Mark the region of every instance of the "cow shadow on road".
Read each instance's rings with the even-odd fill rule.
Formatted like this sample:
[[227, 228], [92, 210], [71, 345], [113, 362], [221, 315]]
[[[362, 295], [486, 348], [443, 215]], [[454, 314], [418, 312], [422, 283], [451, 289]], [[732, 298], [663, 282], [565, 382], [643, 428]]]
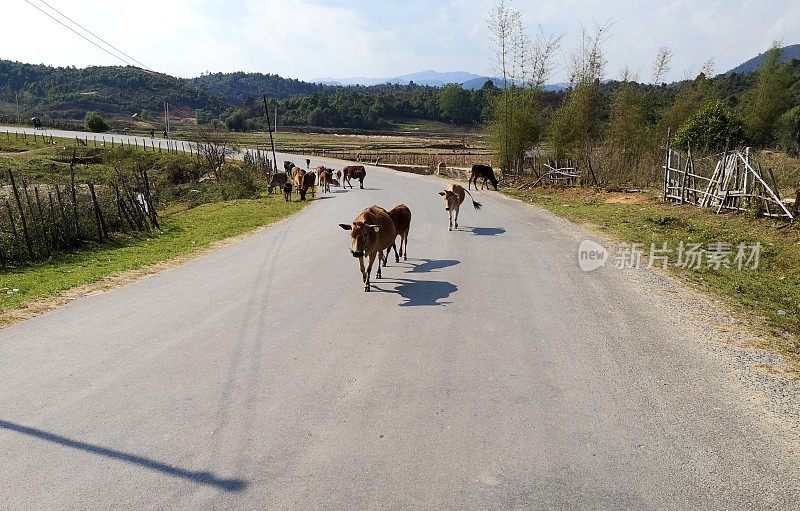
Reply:
[[461, 264], [459, 260], [443, 260], [421, 259], [411, 260], [414, 261], [422, 261], [418, 264], [411, 262], [412, 268], [406, 273], [427, 273]]
[[402, 307], [427, 306], [442, 306], [453, 303], [449, 301], [441, 301], [448, 298], [454, 293], [458, 291], [458, 287], [449, 282], [441, 281], [431, 281], [404, 279], [392, 279], [392, 281], [380, 281], [387, 283], [397, 282], [398, 286], [394, 289], [383, 289], [373, 285], [373, 288], [382, 292], [399, 294], [405, 301], [398, 305]]
[[490, 237], [502, 235], [506, 233], [506, 229], [499, 227], [465, 227], [464, 230], [470, 231], [473, 235], [480, 236], [490, 236]]

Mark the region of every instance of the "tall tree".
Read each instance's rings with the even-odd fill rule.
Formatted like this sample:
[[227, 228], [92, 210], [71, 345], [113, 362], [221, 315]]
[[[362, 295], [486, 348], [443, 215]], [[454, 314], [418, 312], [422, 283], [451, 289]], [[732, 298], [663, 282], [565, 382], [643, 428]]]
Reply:
[[742, 109], [742, 115], [749, 140], [756, 145], [763, 146], [773, 142], [776, 124], [781, 115], [788, 110], [791, 105], [790, 87], [794, 81], [789, 63], [781, 64], [781, 48], [776, 42], [769, 52], [765, 61], [758, 73], [758, 77], [755, 86], [744, 95]]

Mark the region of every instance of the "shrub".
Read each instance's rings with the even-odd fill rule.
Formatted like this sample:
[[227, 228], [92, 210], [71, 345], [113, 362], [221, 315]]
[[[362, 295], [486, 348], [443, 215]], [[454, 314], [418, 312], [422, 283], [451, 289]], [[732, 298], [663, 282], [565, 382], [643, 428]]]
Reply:
[[800, 105], [783, 114], [778, 121], [776, 130], [778, 142], [780, 149], [791, 154], [800, 154]]
[[675, 137], [676, 146], [686, 149], [690, 144], [693, 149], [702, 149], [714, 151], [720, 151], [728, 147], [734, 147], [744, 142], [744, 130], [741, 122], [720, 100], [708, 104], [701, 110], [689, 118], [678, 130]]
[[87, 113], [85, 117], [85, 122], [87, 129], [93, 132], [97, 132], [102, 133], [108, 131], [109, 127], [100, 114], [92, 111]]

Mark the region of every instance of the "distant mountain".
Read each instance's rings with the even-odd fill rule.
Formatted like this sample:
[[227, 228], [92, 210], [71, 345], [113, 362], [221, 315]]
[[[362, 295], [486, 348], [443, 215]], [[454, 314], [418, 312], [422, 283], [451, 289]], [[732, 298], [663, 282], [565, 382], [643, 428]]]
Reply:
[[[503, 88], [503, 79], [498, 77], [480, 77], [462, 83], [463, 88], [469, 90], [477, 90], [483, 87], [486, 81], [492, 81], [496, 88]], [[570, 84], [566, 83], [557, 83], [555, 84], [548, 84], [544, 85], [543, 90], [550, 92], [560, 92], [570, 88]]]
[[[729, 71], [727, 74], [745, 74], [755, 72], [759, 70], [765, 62], [768, 52], [765, 52], [753, 58]], [[800, 60], [800, 43], [782, 48], [782, 54], [781, 61], [786, 62], [793, 59]]]
[[[440, 72], [429, 70], [416, 73], [387, 78], [352, 77], [348, 78], [321, 78], [312, 81], [315, 83], [333, 86], [348, 86], [352, 85], [371, 86], [382, 84], [395, 84], [406, 85], [412, 82], [418, 85], [438, 87], [448, 84], [457, 83], [467, 90], [477, 90], [482, 88], [487, 81], [492, 81], [496, 87], [503, 88], [503, 78], [482, 76], [473, 73], [460, 71], [452, 72]], [[548, 91], [562, 91], [568, 89], [570, 85], [566, 83], [557, 83], [543, 87]]]
[[459, 71], [451, 72], [439, 72], [430, 70], [420, 72], [392, 77], [382, 78], [355, 77], [347, 78], [323, 78], [312, 80], [316, 83], [328, 85], [353, 85], [370, 86], [382, 84], [395, 84], [406, 85], [412, 82], [418, 85], [440, 87], [446, 84], [453, 83], [462, 83], [476, 79], [480, 79], [480, 75], [468, 72]]

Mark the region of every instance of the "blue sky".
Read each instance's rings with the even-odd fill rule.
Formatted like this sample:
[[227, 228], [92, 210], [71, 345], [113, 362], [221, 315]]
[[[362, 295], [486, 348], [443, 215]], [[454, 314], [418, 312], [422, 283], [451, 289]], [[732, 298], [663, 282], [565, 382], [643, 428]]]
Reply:
[[[359, 76], [386, 77], [430, 69], [491, 74], [494, 70], [486, 18], [495, 0], [388, 1], [384, 0], [174, 0], [126, 2], [111, 0], [43, 0], [158, 72], [192, 77], [206, 71], [250, 71], [269, 72], [300, 79]], [[564, 36], [562, 52], [557, 55], [551, 82], [563, 81], [568, 75], [566, 54], [575, 46], [582, 27], [611, 21], [613, 26], [606, 44], [607, 77], [615, 78], [626, 65], [646, 81], [651, 75], [652, 62], [659, 48], [666, 45], [675, 53], [668, 79], [694, 76], [708, 59], [713, 57], [720, 73], [767, 49], [774, 39], [787, 44], [800, 43], [800, 0], [599, 0], [512, 0], [512, 4], [533, 31], [539, 24], [548, 32]], [[78, 66], [115, 64], [119, 62], [41, 14], [22, 0], [13, 0], [4, 5], [5, 20], [15, 19], [0, 32], [0, 58], [35, 63]]]

